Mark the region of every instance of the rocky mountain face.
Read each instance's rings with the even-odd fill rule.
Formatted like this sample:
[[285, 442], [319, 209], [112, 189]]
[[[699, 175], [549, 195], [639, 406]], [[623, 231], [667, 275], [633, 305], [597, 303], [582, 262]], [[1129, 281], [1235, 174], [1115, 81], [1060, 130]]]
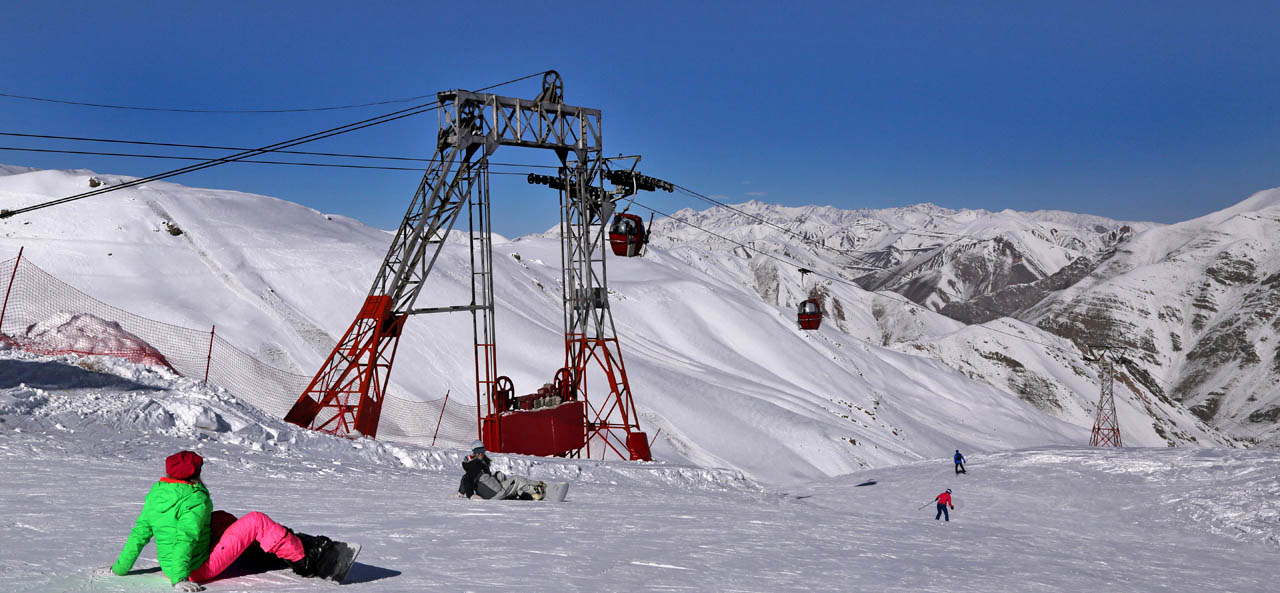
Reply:
[[[1263, 444], [1280, 445], [1280, 346], [1277, 339], [1280, 322], [1280, 189], [1259, 193], [1230, 208], [1200, 218], [1142, 233], [1123, 243], [1089, 273], [1066, 289], [1050, 290], [1040, 303], [1009, 312], [1042, 328], [1082, 344], [1106, 345], [1123, 349], [1134, 362], [1136, 375], [1148, 374], [1151, 394], [1179, 401], [1201, 419], [1232, 434]], [[997, 293], [989, 298], [1013, 305], [1015, 299]]]

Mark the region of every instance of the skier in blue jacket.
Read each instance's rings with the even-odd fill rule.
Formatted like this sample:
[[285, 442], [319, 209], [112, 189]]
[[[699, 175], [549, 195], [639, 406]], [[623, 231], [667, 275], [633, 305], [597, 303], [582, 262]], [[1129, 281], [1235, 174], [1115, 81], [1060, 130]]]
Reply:
[[956, 474], [967, 473], [963, 465], [965, 460], [964, 456], [957, 449], [954, 454], [955, 472]]

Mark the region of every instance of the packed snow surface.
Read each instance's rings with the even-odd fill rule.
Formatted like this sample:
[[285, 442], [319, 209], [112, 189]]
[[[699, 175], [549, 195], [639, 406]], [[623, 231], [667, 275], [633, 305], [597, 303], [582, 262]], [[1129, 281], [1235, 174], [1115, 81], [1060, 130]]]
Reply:
[[[544, 480], [572, 483], [566, 503], [454, 499], [463, 451], [344, 439], [306, 431], [261, 414], [227, 394], [161, 369], [103, 357], [41, 357], [9, 350], [0, 352], [0, 588], [7, 592], [94, 591], [108, 593], [172, 590], [156, 567], [154, 546], [146, 548], [130, 577], [98, 576], [92, 570], [114, 562], [150, 485], [162, 475], [164, 456], [181, 449], [196, 449], [207, 459], [203, 474], [217, 508], [240, 514], [256, 509], [295, 529], [364, 544], [347, 586], [353, 591], [382, 592], [545, 590], [570, 591], [762, 591], [971, 592], [1096, 590], [1259, 593], [1274, 590], [1280, 546], [1280, 454], [1268, 450], [1045, 447], [969, 456], [968, 474], [954, 475], [948, 448], [941, 447], [927, 460], [779, 486], [759, 484], [739, 472], [678, 464], [494, 456], [498, 468]], [[210, 593], [328, 591], [330, 585], [282, 571], [249, 573], [234, 571], [209, 585]], [[935, 521], [932, 499], [946, 488], [953, 489], [956, 508], [949, 522]]]

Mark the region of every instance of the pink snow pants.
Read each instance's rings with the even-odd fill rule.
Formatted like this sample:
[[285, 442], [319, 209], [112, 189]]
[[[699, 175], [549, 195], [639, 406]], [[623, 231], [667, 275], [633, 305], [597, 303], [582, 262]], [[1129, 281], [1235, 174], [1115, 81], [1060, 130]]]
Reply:
[[305, 554], [301, 540], [265, 514], [255, 511], [247, 514], [232, 523], [213, 544], [213, 548], [207, 561], [189, 575], [190, 580], [199, 583], [211, 580], [232, 564], [252, 543], [257, 542], [264, 551], [290, 562], [302, 559]]

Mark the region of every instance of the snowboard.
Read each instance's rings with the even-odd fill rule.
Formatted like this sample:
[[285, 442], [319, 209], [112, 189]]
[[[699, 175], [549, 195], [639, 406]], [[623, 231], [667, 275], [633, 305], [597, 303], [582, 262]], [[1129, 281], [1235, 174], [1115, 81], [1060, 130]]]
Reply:
[[334, 540], [322, 554], [317, 563], [315, 576], [341, 584], [345, 579], [362, 547], [360, 544], [342, 542]]
[[570, 484], [566, 482], [544, 482], [546, 485], [544, 497], [543, 501], [556, 502], [564, 502]]

